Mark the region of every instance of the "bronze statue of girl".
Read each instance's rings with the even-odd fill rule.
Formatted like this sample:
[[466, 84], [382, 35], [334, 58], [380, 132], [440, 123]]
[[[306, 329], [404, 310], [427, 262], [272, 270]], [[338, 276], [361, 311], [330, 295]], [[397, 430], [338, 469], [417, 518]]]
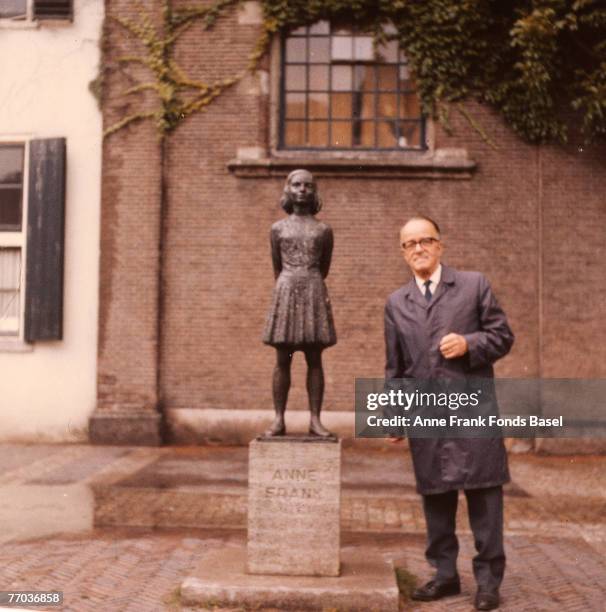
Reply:
[[330, 302], [324, 281], [329, 271], [333, 246], [333, 233], [329, 226], [314, 217], [321, 207], [321, 203], [312, 174], [305, 170], [295, 170], [288, 175], [280, 204], [289, 216], [273, 224], [270, 235], [272, 260], [276, 283], [263, 337], [263, 342], [277, 349], [277, 361], [273, 375], [273, 398], [276, 418], [265, 436], [280, 436], [286, 433], [284, 417], [290, 384], [291, 361], [295, 351], [303, 351], [307, 364], [307, 390], [309, 398], [310, 418], [309, 434], [328, 438], [332, 434], [321, 425], [320, 416], [324, 387], [324, 377], [321, 358], [323, 349], [336, 343], [336, 336]]

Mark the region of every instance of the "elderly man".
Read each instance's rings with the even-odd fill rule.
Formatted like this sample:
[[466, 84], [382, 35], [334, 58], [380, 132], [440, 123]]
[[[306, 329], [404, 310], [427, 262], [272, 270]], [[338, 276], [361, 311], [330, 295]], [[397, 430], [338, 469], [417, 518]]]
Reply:
[[[440, 263], [444, 248], [438, 225], [429, 217], [415, 216], [402, 227], [400, 234], [402, 254], [414, 277], [410, 282], [390, 295], [385, 308], [386, 378], [448, 379], [493, 378], [493, 362], [508, 353], [513, 343], [513, 334], [486, 278], [479, 273], [457, 271]], [[422, 496], [427, 528], [426, 558], [435, 569], [435, 578], [413, 592], [413, 600], [431, 601], [460, 593], [460, 581], [456, 566], [458, 542], [455, 532], [455, 521], [459, 490], [464, 490], [477, 553], [473, 560], [473, 569], [478, 588], [474, 602], [477, 610], [490, 610], [499, 606], [499, 589], [505, 569], [505, 556], [503, 544], [503, 484], [509, 481], [506, 451], [501, 437], [469, 438], [410, 438], [410, 445], [418, 491]]]

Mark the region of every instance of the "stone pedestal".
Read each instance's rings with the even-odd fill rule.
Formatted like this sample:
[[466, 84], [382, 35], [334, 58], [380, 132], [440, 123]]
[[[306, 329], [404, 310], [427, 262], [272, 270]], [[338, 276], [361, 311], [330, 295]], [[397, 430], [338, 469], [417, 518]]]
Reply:
[[284, 576], [256, 575], [245, 572], [246, 560], [246, 548], [242, 545], [231, 542], [216, 550], [206, 550], [196, 569], [180, 584], [181, 605], [209, 609], [222, 608], [256, 610], [266, 609], [299, 611], [303, 610], [353, 612], [398, 612], [398, 590], [391, 561], [387, 556], [368, 546], [350, 546], [342, 549], [342, 571], [339, 577]]
[[338, 576], [340, 569], [340, 486], [341, 440], [306, 437], [283, 436], [274, 438], [259, 438], [249, 444], [248, 559], [248, 573], [255, 574], [303, 575], [314, 576]]

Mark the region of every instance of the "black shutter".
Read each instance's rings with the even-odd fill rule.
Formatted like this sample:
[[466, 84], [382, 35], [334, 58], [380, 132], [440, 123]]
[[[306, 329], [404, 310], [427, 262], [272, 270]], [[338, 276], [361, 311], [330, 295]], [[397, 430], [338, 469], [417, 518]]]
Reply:
[[63, 284], [65, 174], [66, 158], [66, 142], [64, 138], [34, 140], [30, 142], [27, 235], [26, 250], [25, 315], [25, 339], [29, 342], [40, 340], [57, 340], [62, 338]]
[[72, 0], [34, 0], [34, 19], [72, 19]]

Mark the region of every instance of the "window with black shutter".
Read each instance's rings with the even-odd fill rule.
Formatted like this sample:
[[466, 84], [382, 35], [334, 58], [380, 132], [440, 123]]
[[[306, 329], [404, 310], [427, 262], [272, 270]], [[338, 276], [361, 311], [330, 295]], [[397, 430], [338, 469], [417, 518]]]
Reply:
[[62, 335], [65, 180], [65, 163], [66, 143], [63, 137], [25, 142], [0, 141], [0, 340], [12, 339], [32, 342], [42, 340], [60, 340]]
[[33, 15], [35, 19], [43, 20], [46, 19], [72, 19], [72, 0], [34, 0], [33, 11]]

